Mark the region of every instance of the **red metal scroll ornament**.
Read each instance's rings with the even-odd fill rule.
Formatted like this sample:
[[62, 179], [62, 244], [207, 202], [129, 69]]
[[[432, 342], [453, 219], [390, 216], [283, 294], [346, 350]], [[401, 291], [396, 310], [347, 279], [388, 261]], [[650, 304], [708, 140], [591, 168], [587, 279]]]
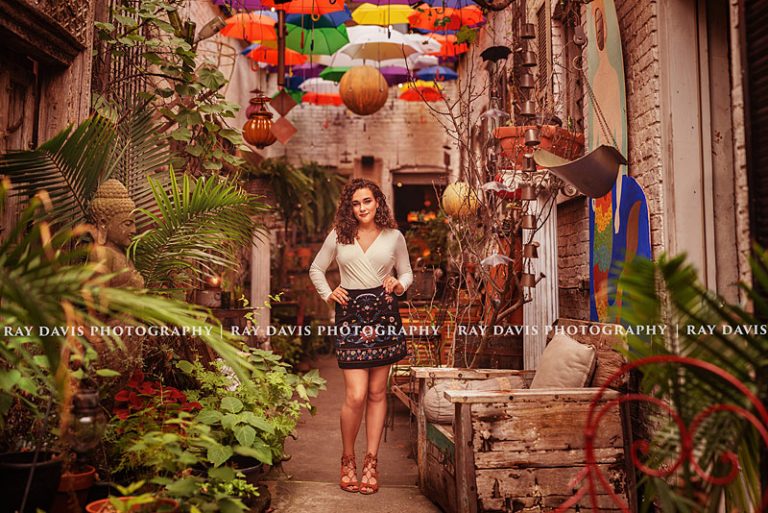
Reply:
[[[572, 479], [570, 485], [574, 487], [583, 482], [576, 494], [555, 509], [556, 513], [564, 512], [577, 505], [584, 496], [589, 494], [592, 509], [598, 511], [598, 495], [607, 494], [616, 506], [626, 513], [630, 513], [629, 507], [615, 492], [598, 465], [595, 450], [595, 439], [599, 423], [604, 415], [618, 404], [630, 402], [643, 402], [651, 404], [668, 413], [679, 429], [681, 449], [680, 455], [673, 462], [658, 469], [648, 467], [640, 459], [640, 455], [648, 454], [649, 444], [644, 440], [635, 441], [632, 446], [632, 462], [641, 472], [654, 477], [668, 477], [685, 462], [689, 462], [694, 471], [703, 481], [716, 485], [724, 485], [733, 481], [739, 474], [739, 461], [737, 455], [729, 451], [720, 455], [721, 461], [730, 464], [729, 472], [723, 476], [713, 476], [702, 469], [694, 455], [693, 437], [705, 419], [718, 412], [728, 411], [743, 418], [753, 425], [768, 447], [768, 411], [759, 399], [741, 382], [732, 375], [717, 366], [697, 359], [671, 355], [660, 355], [643, 358], [623, 366], [606, 381], [596, 394], [590, 406], [585, 434], [585, 468]], [[715, 404], [698, 413], [687, 428], [678, 413], [667, 403], [654, 397], [641, 394], [624, 394], [613, 400], [598, 404], [609, 386], [630, 371], [651, 364], [676, 364], [698, 368], [719, 376], [747, 398], [757, 415], [744, 408], [729, 404]], [[768, 489], [763, 491], [760, 511], [768, 511]]]

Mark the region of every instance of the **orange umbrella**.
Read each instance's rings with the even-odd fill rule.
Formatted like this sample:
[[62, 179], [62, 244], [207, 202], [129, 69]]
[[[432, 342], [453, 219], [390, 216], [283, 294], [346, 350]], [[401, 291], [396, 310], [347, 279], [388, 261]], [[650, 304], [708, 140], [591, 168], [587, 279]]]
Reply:
[[455, 57], [468, 51], [468, 45], [464, 43], [457, 44], [457, 36], [452, 34], [445, 35], [437, 34], [432, 34], [431, 38], [441, 43], [441, 51], [431, 53], [429, 54], [444, 58]]
[[276, 4], [274, 0], [261, 0], [265, 8], [274, 8], [278, 10], [283, 10], [287, 13], [292, 14], [309, 14], [317, 16], [344, 10], [345, 6], [344, 0], [293, 0], [286, 3]]
[[442, 100], [443, 96], [439, 85], [433, 82], [417, 80], [417, 81], [404, 84], [404, 91], [400, 94], [399, 99], [406, 101], [421, 101], [434, 102]]
[[221, 31], [221, 34], [227, 37], [242, 39], [248, 41], [259, 41], [276, 40], [277, 36], [275, 28], [275, 19], [263, 14], [249, 13], [240, 13], [229, 18], [225, 21], [226, 25]]
[[463, 26], [467, 26], [472, 27], [480, 24], [484, 20], [482, 12], [479, 7], [473, 6], [457, 9], [438, 7], [427, 7], [423, 6], [417, 8], [415, 13], [408, 17], [411, 28], [430, 31], [453, 30], [458, 30]]
[[343, 104], [343, 102], [339, 94], [327, 94], [310, 92], [303, 95], [302, 99], [302, 103], [309, 103], [317, 105], [326, 105], [339, 106]]
[[[259, 45], [246, 55], [254, 61], [276, 66], [278, 62], [278, 53], [277, 49], [262, 45]], [[289, 66], [303, 64], [307, 61], [308, 57], [298, 52], [285, 48], [285, 64]]]

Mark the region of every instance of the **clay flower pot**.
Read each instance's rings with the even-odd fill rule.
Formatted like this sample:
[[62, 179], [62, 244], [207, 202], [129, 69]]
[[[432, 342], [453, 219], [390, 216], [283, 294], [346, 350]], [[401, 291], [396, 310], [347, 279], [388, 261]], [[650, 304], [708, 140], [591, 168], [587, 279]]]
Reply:
[[[178, 511], [179, 503], [171, 499], [158, 499], [154, 502], [149, 504], [141, 504], [133, 506], [130, 510], [140, 513], [174, 513]], [[87, 513], [114, 513], [114, 509], [110, 503], [110, 499], [101, 499], [88, 504], [85, 509]], [[133, 497], [120, 497], [119, 500], [125, 502]]]
[[[538, 148], [546, 150], [566, 159], [574, 159], [582, 154], [584, 146], [584, 133], [570, 131], [561, 127], [553, 125], [542, 125], [538, 130], [539, 143]], [[502, 148], [503, 155], [513, 160], [518, 168], [522, 169], [525, 163], [524, 154], [533, 152], [533, 148], [525, 145], [525, 134], [527, 130], [538, 128], [532, 125], [524, 126], [508, 126], [500, 127], [495, 130], [494, 135], [499, 141]]]
[[51, 511], [53, 513], [61, 513], [74, 512], [79, 513], [85, 505], [87, 500], [88, 491], [93, 485], [96, 475], [96, 470], [93, 466], [85, 465], [83, 470], [75, 472], [69, 471], [65, 471], [61, 476], [56, 496]]

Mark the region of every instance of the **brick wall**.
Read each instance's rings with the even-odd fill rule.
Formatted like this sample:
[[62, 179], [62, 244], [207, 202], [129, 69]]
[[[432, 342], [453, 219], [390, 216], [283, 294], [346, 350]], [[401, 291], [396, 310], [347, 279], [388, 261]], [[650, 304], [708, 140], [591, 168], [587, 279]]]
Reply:
[[558, 231], [558, 270], [559, 292], [559, 312], [561, 317], [574, 319], [589, 320], [589, 227], [588, 198], [579, 196], [559, 205], [557, 213]]

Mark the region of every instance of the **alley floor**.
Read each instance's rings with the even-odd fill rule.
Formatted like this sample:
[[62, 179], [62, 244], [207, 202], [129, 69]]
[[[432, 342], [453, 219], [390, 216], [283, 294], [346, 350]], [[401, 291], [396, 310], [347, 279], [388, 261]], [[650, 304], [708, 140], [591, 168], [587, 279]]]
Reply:
[[[336, 363], [335, 356], [323, 356], [314, 363], [319, 369], [321, 376], [327, 380], [327, 389], [312, 401], [318, 412], [313, 416], [305, 411], [298, 425], [297, 440], [286, 440], [286, 451], [292, 458], [283, 464], [285, 473], [273, 471], [268, 477], [268, 485], [272, 494], [272, 505], [274, 513], [303, 513], [307, 512], [334, 513], [403, 513], [431, 513], [441, 511], [421, 494], [417, 485], [417, 465], [413, 458], [409, 431], [415, 430], [415, 418], [409, 423], [408, 410], [398, 400], [394, 401], [394, 427], [388, 430], [386, 441], [382, 440], [379, 453], [380, 489], [378, 493], [369, 496], [341, 491], [338, 485], [340, 459], [342, 446], [339, 428], [339, 417], [344, 391], [343, 375]], [[357, 439], [358, 470], [362, 467], [362, 459], [365, 452], [365, 425], [364, 420]]]

